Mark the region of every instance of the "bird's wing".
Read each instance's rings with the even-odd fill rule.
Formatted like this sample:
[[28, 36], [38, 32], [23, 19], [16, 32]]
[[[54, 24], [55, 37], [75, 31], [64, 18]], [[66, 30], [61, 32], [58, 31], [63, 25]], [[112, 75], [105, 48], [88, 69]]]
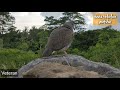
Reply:
[[61, 27], [57, 29], [52, 32], [50, 36], [48, 42], [48, 46], [47, 44], [48, 47], [53, 49], [54, 50], [59, 50], [70, 44], [72, 40], [73, 36], [73, 31], [69, 29], [64, 27]]

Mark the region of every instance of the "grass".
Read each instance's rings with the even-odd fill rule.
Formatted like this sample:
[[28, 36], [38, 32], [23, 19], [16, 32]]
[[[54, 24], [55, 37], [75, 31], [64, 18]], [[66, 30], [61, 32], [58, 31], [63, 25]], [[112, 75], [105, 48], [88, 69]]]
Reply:
[[19, 50], [17, 49], [0, 49], [0, 69], [18, 69], [32, 60], [33, 60], [39, 57], [38, 55], [33, 53], [34, 52], [28, 51], [29, 52]]

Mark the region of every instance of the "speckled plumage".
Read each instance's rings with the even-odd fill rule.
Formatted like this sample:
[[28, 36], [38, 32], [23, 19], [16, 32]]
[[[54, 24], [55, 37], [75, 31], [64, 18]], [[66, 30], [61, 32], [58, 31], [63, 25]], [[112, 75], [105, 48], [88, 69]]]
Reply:
[[51, 55], [53, 51], [57, 51], [62, 50], [63, 51], [67, 50], [67, 47], [68, 49], [71, 44], [73, 40], [73, 30], [74, 24], [71, 20], [71, 22], [67, 22], [62, 26], [52, 31], [49, 38], [44, 52], [43, 51], [43, 55], [44, 57], [49, 56]]

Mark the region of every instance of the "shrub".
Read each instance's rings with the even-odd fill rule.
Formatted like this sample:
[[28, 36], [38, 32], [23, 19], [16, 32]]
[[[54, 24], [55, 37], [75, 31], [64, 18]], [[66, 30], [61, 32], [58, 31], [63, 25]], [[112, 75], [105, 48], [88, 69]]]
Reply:
[[18, 69], [32, 60], [39, 57], [38, 56], [38, 55], [33, 53], [33, 52], [30, 51], [28, 52], [16, 49], [0, 49], [0, 69]]
[[0, 48], [3, 48], [3, 39], [0, 39]]
[[103, 45], [99, 43], [97, 43], [95, 47], [91, 47], [89, 51], [85, 54], [84, 55], [85, 57], [91, 60], [99, 62], [107, 63], [115, 67], [118, 67], [119, 69], [120, 65], [120, 38], [115, 38], [117, 39], [110, 39], [108, 44], [107, 45]]

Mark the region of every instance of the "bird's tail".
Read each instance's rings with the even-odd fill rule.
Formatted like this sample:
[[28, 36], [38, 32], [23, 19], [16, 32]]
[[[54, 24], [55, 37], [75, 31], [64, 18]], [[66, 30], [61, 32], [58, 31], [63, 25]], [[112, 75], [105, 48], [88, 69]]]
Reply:
[[46, 48], [43, 53], [43, 57], [47, 57], [51, 55], [52, 54], [52, 50], [47, 48]]

